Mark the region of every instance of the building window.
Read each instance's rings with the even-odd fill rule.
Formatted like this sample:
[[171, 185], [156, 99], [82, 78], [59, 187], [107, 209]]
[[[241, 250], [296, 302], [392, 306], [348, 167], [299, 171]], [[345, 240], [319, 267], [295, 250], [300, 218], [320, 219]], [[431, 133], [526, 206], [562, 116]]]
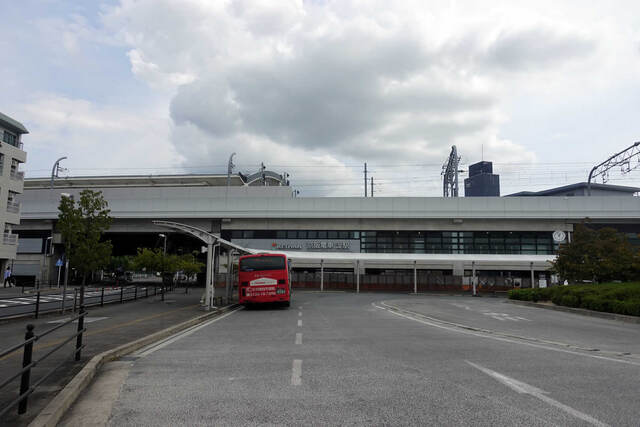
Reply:
[[17, 135], [14, 134], [5, 130], [4, 129], [3, 138], [3, 142], [4, 142], [17, 147], [18, 145], [18, 139]]

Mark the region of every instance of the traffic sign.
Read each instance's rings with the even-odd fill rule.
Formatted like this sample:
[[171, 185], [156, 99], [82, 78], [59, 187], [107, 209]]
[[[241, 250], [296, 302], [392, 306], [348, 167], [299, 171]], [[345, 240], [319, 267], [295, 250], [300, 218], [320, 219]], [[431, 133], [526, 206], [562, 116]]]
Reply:
[[58, 259], [55, 265], [57, 266], [55, 267], [59, 267], [63, 266], [63, 263], [61, 259]]

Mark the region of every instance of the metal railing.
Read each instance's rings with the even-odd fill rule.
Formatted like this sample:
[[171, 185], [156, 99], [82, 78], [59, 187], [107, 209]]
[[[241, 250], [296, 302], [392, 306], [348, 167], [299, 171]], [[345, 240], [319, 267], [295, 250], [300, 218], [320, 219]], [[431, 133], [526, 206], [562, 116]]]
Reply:
[[[75, 360], [79, 362], [81, 355], [81, 350], [86, 346], [82, 343], [83, 333], [87, 330], [84, 326], [84, 320], [87, 313], [82, 306], [79, 314], [40, 334], [34, 332], [35, 327], [31, 324], [27, 324], [24, 341], [0, 352], [0, 359], [23, 348], [23, 356], [22, 369], [17, 372], [0, 384], [0, 389], [5, 387], [19, 377], [21, 377], [19, 393], [18, 397], [2, 408], [0, 408], [0, 418], [12, 408], [18, 405], [18, 414], [24, 414], [27, 410], [28, 398], [35, 390], [39, 386], [68, 361], [67, 358], [53, 368], [48, 371], [40, 378], [31, 385], [31, 370], [42, 363], [46, 358], [62, 348], [74, 339], [76, 339], [75, 350], [72, 354]], [[65, 339], [38, 359], [34, 360], [33, 347], [34, 342], [39, 340], [66, 325], [70, 324], [77, 320], [78, 324], [76, 332]]]
[[20, 203], [18, 202], [11, 201], [7, 201], [7, 211], [10, 212], [15, 213], [19, 213], [20, 211]]
[[17, 245], [18, 241], [18, 234], [6, 233], [6, 231], [3, 235], [3, 243], [6, 245]]
[[[30, 294], [31, 301], [26, 301], [30, 297], [25, 295], [14, 297], [2, 298], [4, 307], [0, 309], [0, 318], [33, 316], [37, 319], [40, 314], [57, 312], [61, 312], [62, 303], [60, 299], [62, 288], [56, 293], [38, 290]], [[122, 303], [159, 295], [163, 300], [165, 293], [173, 291], [173, 286], [146, 286], [142, 287], [134, 286], [129, 287], [97, 288], [89, 288], [85, 289], [84, 307], [99, 306], [114, 303]], [[65, 304], [65, 311], [71, 309], [74, 313], [79, 306], [80, 294], [80, 288], [68, 289], [69, 300]], [[16, 301], [16, 305], [11, 305], [12, 300]], [[49, 307], [42, 306], [45, 304], [49, 305]], [[73, 301], [70, 300], [73, 295]], [[17, 308], [19, 312], [15, 313]]]
[[24, 181], [24, 172], [20, 171], [12, 170], [10, 172], [10, 179], [17, 181]]

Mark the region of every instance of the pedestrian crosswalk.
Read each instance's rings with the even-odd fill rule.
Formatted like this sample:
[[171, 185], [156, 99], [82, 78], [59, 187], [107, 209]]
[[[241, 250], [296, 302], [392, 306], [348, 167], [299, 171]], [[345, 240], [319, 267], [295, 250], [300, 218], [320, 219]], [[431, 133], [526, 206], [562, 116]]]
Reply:
[[[31, 295], [29, 296], [0, 299], [0, 308], [17, 307], [27, 305], [32, 305], [37, 303], [37, 295]], [[40, 296], [40, 304], [59, 302], [63, 300], [63, 296], [61, 292], [60, 294], [49, 294]], [[85, 292], [85, 300], [98, 297], [101, 298], [103, 294], [101, 290], [91, 290]], [[104, 291], [104, 296], [119, 295], [122, 289], [118, 288], [112, 288]], [[69, 301], [69, 300], [73, 301], [76, 296], [73, 291], [68, 291], [64, 298], [65, 300]], [[138, 291], [143, 292], [146, 288], [139, 288]]]

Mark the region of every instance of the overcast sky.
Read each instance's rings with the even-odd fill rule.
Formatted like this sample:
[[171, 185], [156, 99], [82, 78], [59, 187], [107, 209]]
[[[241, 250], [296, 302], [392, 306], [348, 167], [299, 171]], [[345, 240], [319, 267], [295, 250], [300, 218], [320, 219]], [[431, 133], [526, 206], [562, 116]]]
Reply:
[[[483, 159], [494, 161], [494, 171], [501, 174], [502, 193], [541, 189], [585, 180], [589, 167], [640, 139], [640, 1], [357, 1], [289, 0], [267, 1], [154, 0], [88, 1], [24, 0], [1, 2], [0, 15], [3, 19], [0, 111], [24, 123], [31, 133], [24, 137], [28, 176], [47, 176], [56, 158], [66, 155], [70, 175], [226, 172], [227, 158], [234, 151], [239, 171], [254, 172], [261, 162], [274, 171], [288, 171], [302, 196], [362, 195], [362, 164], [366, 161], [374, 177], [376, 195], [440, 196], [441, 192], [440, 168], [455, 143], [465, 166]], [[640, 186], [640, 169], [628, 175], [612, 173], [610, 183]]]

